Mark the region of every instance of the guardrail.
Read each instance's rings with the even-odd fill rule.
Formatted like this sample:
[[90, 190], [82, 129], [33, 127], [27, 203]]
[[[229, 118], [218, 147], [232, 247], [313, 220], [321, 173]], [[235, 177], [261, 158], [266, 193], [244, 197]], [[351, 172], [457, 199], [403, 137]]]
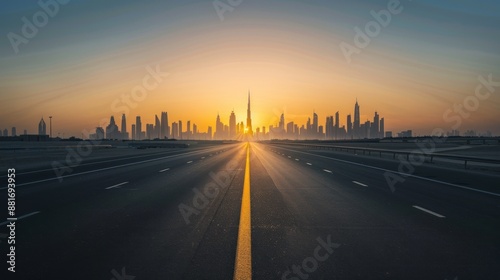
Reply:
[[[396, 155], [402, 155], [406, 156], [406, 159], [409, 160], [411, 155], [417, 154], [414, 151], [399, 151], [383, 149], [356, 147], [341, 146], [329, 145], [307, 144], [299, 143], [274, 143], [272, 144], [285, 145], [291, 145], [307, 147], [337, 151], [341, 151], [345, 150], [347, 152], [352, 151], [355, 153], [358, 151], [362, 152], [365, 154], [371, 155], [372, 153], [379, 154], [379, 157], [382, 157], [382, 154], [392, 154], [394, 160], [396, 157]], [[424, 156], [424, 160], [427, 159], [432, 163], [435, 158], [445, 158], [460, 161], [464, 161], [464, 168], [466, 169], [469, 162], [500, 164], [500, 160], [496, 159], [484, 158], [465, 156], [455, 155], [436, 153], [429, 153], [419, 152], [418, 154]]]

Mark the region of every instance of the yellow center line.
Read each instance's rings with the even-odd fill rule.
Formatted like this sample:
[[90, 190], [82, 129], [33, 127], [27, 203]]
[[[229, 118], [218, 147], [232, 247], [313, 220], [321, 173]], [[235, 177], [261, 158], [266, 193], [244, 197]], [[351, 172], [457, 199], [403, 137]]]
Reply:
[[250, 144], [247, 142], [247, 147], [246, 166], [245, 170], [243, 191], [242, 198], [238, 236], [236, 257], [235, 261], [234, 280], [247, 279], [252, 279], [251, 243], [251, 215], [250, 192]]

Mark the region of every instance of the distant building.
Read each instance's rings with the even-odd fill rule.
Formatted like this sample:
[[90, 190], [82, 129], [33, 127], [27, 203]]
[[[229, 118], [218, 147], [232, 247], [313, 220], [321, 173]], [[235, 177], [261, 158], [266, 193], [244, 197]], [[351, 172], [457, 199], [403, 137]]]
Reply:
[[209, 126], [207, 132], [209, 140], [212, 140], [213, 132], [212, 133], [212, 128], [213, 127]]
[[408, 131], [403, 131], [399, 133], [398, 132], [398, 137], [403, 138], [411, 138], [412, 136], [412, 130], [406, 130]]
[[43, 118], [43, 116], [39, 123], [38, 128], [38, 135], [47, 135], [46, 130], [46, 124]]
[[234, 111], [232, 111], [229, 118], [229, 138], [232, 140], [236, 139], [237, 131], [236, 133], [237, 128], [236, 121], [236, 117]]
[[114, 119], [114, 116], [111, 116], [109, 125], [106, 128], [106, 139], [120, 139], [122, 138]]
[[12, 127], [12, 134], [10, 135], [14, 136], [17, 136], [16, 127]]
[[167, 112], [162, 112], [161, 115], [161, 120], [160, 137], [161, 139], [170, 138], [170, 128], [168, 125], [168, 116]]
[[178, 123], [178, 134], [180, 139], [183, 139], [183, 134], [182, 136], [183, 129], [183, 125], [181, 120], [179, 120]]
[[96, 127], [96, 133], [94, 134], [90, 134], [89, 137], [92, 140], [101, 140], [105, 139], [105, 132], [103, 128], [101, 127]]
[[138, 116], [136, 118], [136, 133], [135, 140], [142, 140], [142, 125], [141, 118], [142, 117]]
[[379, 131], [380, 129], [379, 134], [382, 139], [383, 138], [385, 134], [385, 120], [386, 119], [382, 118], [380, 120], [380, 126]]
[[125, 114], [122, 115], [121, 126], [121, 139], [126, 140], [130, 139], [129, 138], [129, 135], [127, 131], [126, 118]]
[[161, 136], [161, 124], [160, 120], [156, 114], [155, 117], [155, 123], [153, 136], [152, 138], [154, 139], [159, 138], [160, 140]]
[[173, 122], [172, 125], [172, 138], [177, 139], [179, 138], [178, 131], [179, 133], [179, 130], [177, 122]]
[[250, 97], [250, 92], [248, 92], [248, 99], [247, 116], [246, 133], [247, 135], [252, 136], [253, 136], [253, 131], [251, 115]]
[[392, 138], [393, 137], [392, 132], [393, 131], [389, 131], [385, 132], [385, 137], [388, 138]]

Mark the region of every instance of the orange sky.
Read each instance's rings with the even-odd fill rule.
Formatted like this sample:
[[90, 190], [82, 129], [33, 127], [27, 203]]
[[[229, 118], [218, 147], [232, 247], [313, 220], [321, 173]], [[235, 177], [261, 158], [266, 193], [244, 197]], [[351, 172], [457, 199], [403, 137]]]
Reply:
[[[314, 110], [319, 116], [320, 125], [324, 125], [325, 117], [340, 111], [341, 125], [346, 124], [346, 114], [352, 114], [356, 97], [361, 107], [361, 121], [372, 120], [375, 110], [385, 119], [386, 129], [396, 132], [411, 129], [418, 134], [429, 134], [436, 126], [451, 131], [453, 123], [443, 119], [443, 113], [473, 94], [479, 83], [478, 77], [492, 75], [494, 81], [500, 80], [500, 57], [495, 51], [497, 30], [476, 20], [475, 16], [449, 11], [447, 19], [434, 18], [423, 9], [426, 5], [415, 3], [412, 10], [403, 13], [348, 64], [339, 46], [341, 42], [353, 43], [354, 26], [363, 26], [370, 18], [371, 1], [343, 9], [329, 2], [320, 4], [297, 3], [293, 4], [282, 2], [262, 6], [257, 3], [245, 3], [221, 22], [211, 6], [201, 2], [173, 7], [166, 3], [144, 7], [148, 12], [148, 16], [133, 12], [135, 3], [131, 2], [119, 9], [115, 7], [100, 7], [115, 11], [117, 18], [103, 18], [90, 8], [76, 5], [61, 21], [67, 23], [49, 25], [17, 54], [7, 54], [11, 47], [2, 45], [0, 77], [0, 129], [16, 126], [19, 134], [25, 129], [36, 134], [38, 121], [53, 115], [53, 134], [81, 136], [82, 131], [94, 130], [101, 120], [114, 115], [118, 121], [124, 110], [116, 110], [116, 99], [122, 105], [121, 96], [131, 96], [134, 87], [142, 85], [150, 66], [171, 74], [148, 91], [146, 99], [134, 103], [127, 114], [128, 130], [139, 114], [145, 123], [154, 123], [154, 115], [167, 110], [170, 123], [180, 120], [196, 123], [202, 132], [213, 126], [218, 112], [226, 125], [231, 111], [235, 110], [238, 122], [245, 120], [247, 91], [252, 93], [252, 112], [254, 127], [275, 125], [284, 111], [287, 122], [293, 121], [302, 126]], [[475, 129], [499, 134], [500, 96], [498, 90], [486, 100], [481, 100], [478, 108], [462, 121], [459, 130]], [[453, 22], [467, 22], [469, 29], [454, 27]], [[492, 34], [485, 36], [474, 31], [487, 29]], [[445, 23], [432, 25], [438, 19]], [[429, 31], [428, 25], [438, 32]]]

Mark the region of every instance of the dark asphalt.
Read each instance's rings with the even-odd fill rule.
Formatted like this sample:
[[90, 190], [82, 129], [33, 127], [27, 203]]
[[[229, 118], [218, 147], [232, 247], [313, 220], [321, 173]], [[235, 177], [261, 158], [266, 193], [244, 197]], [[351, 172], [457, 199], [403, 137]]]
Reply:
[[[424, 165], [415, 167], [415, 172], [391, 189], [383, 175], [389, 170], [398, 171], [397, 161], [283, 145], [251, 143], [250, 157], [252, 270], [255, 279], [500, 279], [500, 197], [489, 193], [498, 193], [499, 175]], [[7, 271], [7, 228], [5, 224], [0, 227], [1, 279], [133, 279], [229, 279], [233, 278], [246, 157], [246, 142], [175, 150], [160, 150], [152, 153], [100, 158], [84, 161], [59, 181], [50, 168], [17, 170], [16, 217], [33, 214], [16, 222], [16, 274]], [[1, 202], [7, 204], [7, 191], [1, 188]], [[1, 223], [7, 219], [7, 210], [0, 212]], [[3, 173], [0, 180], [7, 180]]]

